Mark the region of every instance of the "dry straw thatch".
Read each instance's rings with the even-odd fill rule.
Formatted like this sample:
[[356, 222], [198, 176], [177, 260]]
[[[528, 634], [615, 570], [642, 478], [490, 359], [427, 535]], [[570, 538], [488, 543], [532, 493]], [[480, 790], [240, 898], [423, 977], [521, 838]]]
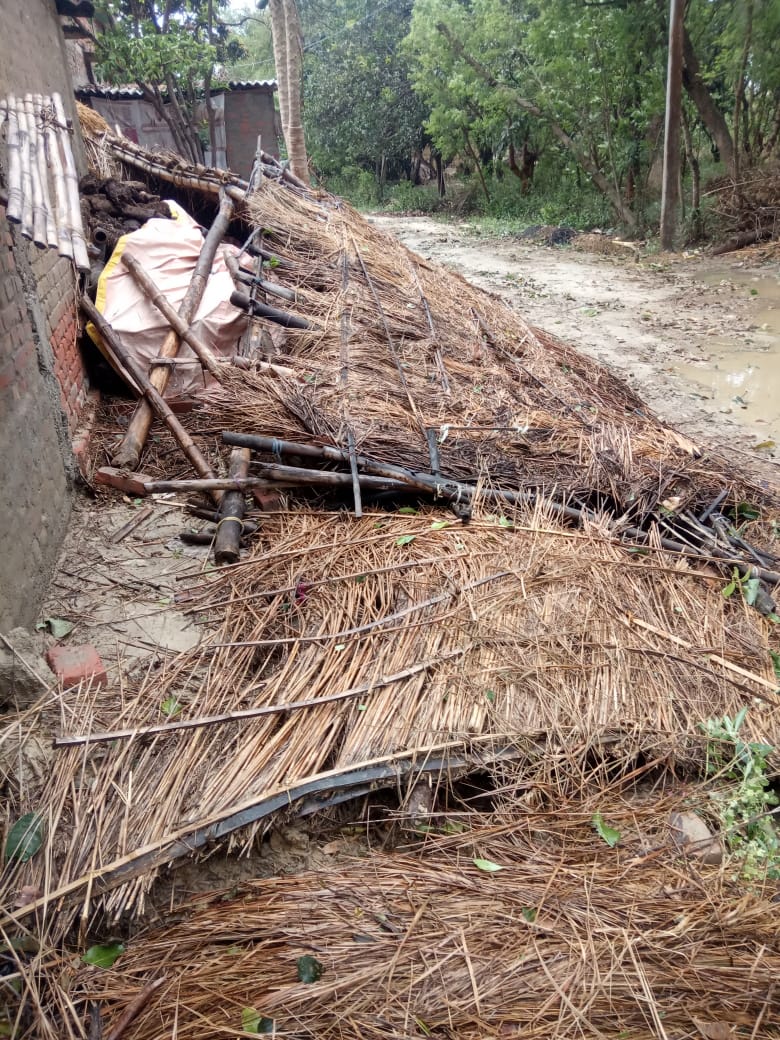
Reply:
[[[776, 911], [770, 891], [747, 893], [718, 870], [678, 856], [670, 848], [666, 816], [680, 793], [622, 797], [613, 789], [566, 802], [555, 811], [511, 809], [457, 837], [433, 839], [418, 854], [379, 854], [326, 871], [247, 884], [239, 899], [225, 903], [219, 895], [179, 909], [181, 923], [137, 935], [113, 972], [82, 971], [80, 983], [90, 995], [106, 1002], [112, 1025], [146, 983], [165, 979], [135, 1022], [133, 1040], [185, 1035], [190, 1040], [241, 1035], [246, 1008], [272, 1022], [279, 1036], [325, 1040], [429, 1037], [561, 1040], [623, 1036], [644, 1040], [659, 1038], [780, 1037]], [[621, 835], [618, 848], [608, 849], [591, 825], [598, 810]], [[314, 957], [324, 969], [318, 982], [300, 982], [296, 964], [300, 957]]]
[[[314, 327], [274, 333], [272, 360], [300, 374], [294, 378], [228, 368], [201, 408], [183, 420], [217, 467], [224, 466], [213, 437], [224, 429], [355, 449], [378, 460], [432, 471], [429, 430], [435, 430], [441, 473], [476, 486], [469, 525], [429, 504], [414, 515], [371, 513], [359, 519], [310, 497], [262, 519], [261, 535], [242, 563], [183, 582], [179, 605], [203, 627], [200, 646], [176, 657], [159, 657], [146, 674], [98, 691], [85, 687], [49, 697], [6, 729], [7, 745], [42, 730], [92, 739], [59, 749], [44, 784], [17, 783], [12, 812], [43, 811], [47, 825], [43, 852], [26, 863], [9, 864], [0, 882], [1, 926], [60, 940], [78, 912], [82, 930], [140, 912], [162, 866], [220, 841], [245, 850], [279, 812], [309, 811], [387, 783], [403, 789], [423, 770], [443, 779], [476, 768], [534, 785], [560, 770], [563, 793], [649, 761], [667, 770], [696, 770], [704, 759], [700, 721], [751, 705], [744, 736], [778, 744], [778, 703], [769, 649], [772, 626], [737, 595], [723, 599], [724, 572], [696, 537], [695, 521], [719, 494], [773, 508], [768, 490], [659, 422], [621, 381], [458, 277], [415, 256], [339, 201], [265, 179], [243, 212], [258, 245], [278, 258], [262, 273], [298, 294], [294, 306]], [[438, 890], [469, 951], [468, 996], [458, 996], [457, 1035], [481, 1035], [481, 993], [500, 1002], [484, 1021], [522, 1023], [522, 1036], [600, 1035], [582, 1022], [626, 1019], [635, 1037], [652, 1036], [654, 994], [674, 956], [675, 927], [687, 944], [677, 965], [676, 985], [688, 970], [697, 1011], [706, 1006], [705, 973], [742, 1023], [758, 1013], [761, 990], [736, 986], [747, 965], [765, 971], [752, 937], [735, 950], [728, 930], [742, 928], [722, 878], [706, 897], [696, 881], [673, 897], [682, 925], [658, 901], [669, 872], [651, 860], [625, 881], [625, 915], [615, 909], [616, 874], [608, 885], [590, 885], [602, 861], [561, 837], [557, 870], [574, 902], [557, 904], [557, 927], [579, 915], [583, 930], [550, 935], [516, 916], [523, 899], [541, 907], [552, 863], [543, 847], [525, 861], [509, 825], [483, 839], [492, 859], [509, 843], [517, 869], [478, 883], [461, 869], [458, 849], [444, 845], [441, 863], [377, 861], [374, 893], [399, 902], [403, 933], [426, 900], [408, 904], [407, 870], [423, 892]], [[440, 918], [420, 911], [426, 944], [383, 949], [405, 980], [387, 1026], [366, 996], [389, 961], [357, 965], [343, 986], [325, 990], [333, 1018], [315, 1020], [310, 988], [284, 995], [303, 1035], [413, 1035], [409, 1012], [445, 1035], [444, 988], [409, 1002], [421, 948], [449, 957]], [[506, 971], [507, 1014], [494, 991], [496, 927], [507, 916], [540, 966], [537, 994], [522, 1011], [523, 971]], [[308, 882], [260, 891], [257, 905], [270, 935], [294, 904], [312, 915], [312, 930], [325, 937], [338, 908], [305, 903]], [[247, 1003], [234, 985], [264, 942], [237, 959], [217, 988]], [[198, 981], [191, 1002], [197, 1020], [216, 989]], [[188, 171], [146, 156], [158, 176], [189, 177]], [[746, 899], [743, 920], [758, 929], [764, 904]], [[24, 887], [45, 895], [20, 909], [10, 909]], [[665, 536], [691, 546], [689, 556], [664, 551]], [[514, 508], [491, 497], [494, 489], [522, 494]], [[148, 455], [141, 468], [164, 477], [159, 456]], [[578, 529], [561, 513], [561, 504], [583, 511]], [[539, 961], [533, 942], [562, 943]], [[226, 178], [197, 171], [209, 191]], [[332, 885], [355, 884], [364, 864]], [[569, 816], [554, 814], [548, 825], [566, 830]], [[181, 711], [167, 722], [160, 713], [166, 701]], [[577, 963], [602, 965], [598, 979], [573, 964]], [[139, 157], [122, 145], [122, 162]], [[636, 953], [646, 934], [648, 958]]]

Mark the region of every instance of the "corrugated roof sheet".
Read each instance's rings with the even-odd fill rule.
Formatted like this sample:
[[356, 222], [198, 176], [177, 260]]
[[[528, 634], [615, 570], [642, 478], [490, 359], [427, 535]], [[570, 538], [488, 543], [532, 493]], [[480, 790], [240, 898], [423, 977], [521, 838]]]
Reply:
[[[96, 97], [112, 100], [128, 100], [139, 99], [143, 97], [143, 92], [137, 87], [133, 85], [113, 86], [89, 84], [75, 89], [76, 98]], [[230, 80], [226, 86], [215, 86], [212, 93], [220, 93], [226, 90], [237, 91], [264, 88], [272, 91], [277, 89], [277, 82], [272, 79], [269, 80]]]

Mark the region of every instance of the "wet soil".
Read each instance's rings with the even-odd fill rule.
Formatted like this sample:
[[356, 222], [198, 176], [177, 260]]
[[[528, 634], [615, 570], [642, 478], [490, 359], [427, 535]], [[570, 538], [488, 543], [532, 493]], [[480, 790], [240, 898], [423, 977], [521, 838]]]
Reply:
[[662, 418], [692, 438], [735, 448], [767, 461], [780, 458], [780, 404], [780, 255], [766, 260], [766, 252], [744, 251], [717, 258], [699, 254], [643, 256], [638, 250], [616, 247], [617, 256], [578, 250], [571, 246], [539, 246], [515, 236], [490, 238], [468, 223], [442, 223], [427, 217], [401, 217], [372, 215], [374, 224], [397, 235], [407, 246], [424, 256], [457, 270], [475, 284], [501, 296], [532, 323], [561, 338], [622, 376]]

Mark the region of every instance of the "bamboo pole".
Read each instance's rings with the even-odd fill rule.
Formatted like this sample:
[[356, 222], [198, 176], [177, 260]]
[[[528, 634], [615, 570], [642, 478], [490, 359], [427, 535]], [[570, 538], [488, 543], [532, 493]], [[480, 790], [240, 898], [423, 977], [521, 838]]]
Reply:
[[8, 198], [6, 216], [9, 222], [19, 224], [22, 219], [22, 183], [21, 160], [21, 145], [15, 95], [9, 95], [7, 102], [7, 119], [8, 179]]
[[[244, 531], [243, 518], [245, 506], [245, 492], [241, 491], [230, 491], [224, 494], [214, 544], [214, 560], [219, 565], [236, 563], [240, 557], [240, 540]], [[250, 460], [250, 448], [234, 448], [231, 454], [229, 469], [229, 476], [234, 479], [247, 478]]]
[[[265, 475], [261, 477], [205, 479], [191, 480], [160, 480], [144, 481], [143, 486], [146, 494], [224, 490], [249, 490], [260, 487], [265, 489], [269, 484], [269, 479], [292, 486], [303, 486], [352, 487], [352, 478], [351, 474], [269, 465], [263, 471]], [[362, 487], [376, 491], [408, 491], [408, 486], [400, 481], [378, 477], [361, 475], [359, 479]]]
[[[193, 272], [188, 289], [178, 311], [179, 316], [188, 326], [192, 321], [202, 298], [217, 248], [227, 230], [233, 211], [233, 204], [223, 194], [217, 216], [205, 240]], [[137, 468], [152, 420], [152, 409], [146, 401], [139, 403], [126, 434], [113, 460], [116, 466], [133, 470]], [[169, 380], [170, 372], [168, 367], [154, 366], [150, 374], [150, 384], [163, 396]], [[160, 357], [172, 358], [178, 353], [180, 338], [176, 331], [170, 330], [160, 349]]]
[[47, 216], [43, 203], [43, 187], [41, 181], [37, 150], [38, 140], [32, 94], [28, 92], [22, 102], [29, 146], [29, 153], [33, 233], [33, 242], [39, 248], [46, 248], [48, 244], [46, 221]]
[[15, 110], [18, 128], [19, 140], [19, 150], [21, 169], [21, 234], [30, 240], [34, 238], [32, 198], [32, 182], [29, 145], [29, 135], [23, 98], [16, 101]]
[[219, 362], [210, 347], [194, 333], [188, 323], [183, 320], [173, 306], [157, 287], [135, 257], [125, 251], [122, 255], [122, 261], [144, 293], [165, 318], [171, 327], [194, 351], [204, 368], [210, 372], [219, 382], [223, 381]]
[[[167, 426], [198, 474], [205, 479], [215, 479], [216, 475], [189, 435], [160, 394], [124, 346], [116, 333], [87, 296], [81, 296], [80, 305], [98, 330], [106, 347], [115, 360], [119, 362], [118, 369], [130, 374], [134, 382], [147, 398], [150, 406]], [[221, 501], [222, 495], [217, 489], [213, 489], [213, 497], [217, 502]]]
[[60, 94], [55, 92], [52, 97], [57, 124], [57, 135], [64, 168], [68, 213], [68, 227], [73, 247], [73, 259], [80, 270], [90, 270], [90, 264], [82, 226], [78, 180], [63, 103]]
[[49, 181], [45, 150], [45, 134], [43, 129], [38, 129], [38, 116], [43, 107], [44, 101], [42, 95], [36, 94], [32, 96], [32, 131], [35, 144], [35, 152], [42, 198], [42, 205], [44, 213], [46, 242], [49, 248], [58, 248], [59, 238], [49, 188]]
[[297, 302], [297, 294], [293, 291], [277, 284], [255, 276], [241, 268], [236, 255], [226, 249], [222, 252], [224, 259], [234, 281], [256, 286], [266, 292], [291, 302]]
[[67, 191], [56, 132], [50, 120], [47, 120], [44, 126], [44, 139], [47, 163], [52, 172], [54, 184], [55, 206], [59, 255], [68, 259], [73, 259], [73, 244], [67, 224]]
[[234, 291], [231, 295], [230, 302], [235, 306], [246, 311], [256, 317], [261, 317], [287, 328], [301, 329], [305, 330], [313, 327], [311, 323], [305, 319], [259, 302], [238, 291]]

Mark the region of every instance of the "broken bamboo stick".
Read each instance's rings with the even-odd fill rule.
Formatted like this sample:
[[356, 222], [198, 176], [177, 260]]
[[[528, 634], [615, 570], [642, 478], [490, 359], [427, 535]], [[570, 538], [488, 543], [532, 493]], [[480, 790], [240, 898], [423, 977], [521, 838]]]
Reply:
[[[191, 324], [203, 294], [217, 248], [226, 232], [233, 213], [233, 203], [223, 194], [220, 203], [219, 212], [207, 235], [194, 269], [188, 289], [178, 311], [179, 316], [187, 325]], [[115, 466], [132, 470], [137, 468], [152, 420], [152, 408], [146, 401], [139, 403], [123, 440], [113, 459]], [[169, 381], [170, 371], [167, 367], [154, 367], [150, 375], [151, 384], [162, 396]], [[161, 357], [176, 357], [180, 344], [180, 336], [172, 329], [166, 337], [160, 349]]]
[[[214, 560], [219, 565], [232, 564], [240, 559], [240, 541], [244, 531], [243, 518], [245, 507], [245, 491], [227, 491], [223, 497], [214, 545]], [[247, 478], [250, 460], [250, 448], [233, 448], [229, 465], [229, 476], [233, 479]]]
[[173, 306], [157, 287], [151, 278], [136, 259], [125, 251], [122, 255], [122, 262], [127, 268], [134, 279], [148, 298], [160, 312], [179, 337], [190, 346], [206, 370], [221, 382], [222, 376], [219, 362], [211, 349], [192, 329], [188, 322], [184, 321]]
[[37, 161], [42, 194], [42, 203], [45, 217], [46, 237], [48, 247], [57, 248], [59, 244], [59, 236], [49, 188], [48, 172], [45, 149], [45, 129], [38, 130], [37, 121], [43, 106], [43, 97], [37, 94], [32, 96], [32, 127], [36, 142], [35, 152]]
[[[81, 307], [96, 327], [106, 347], [114, 360], [119, 362], [118, 370], [130, 374], [136, 386], [147, 398], [150, 407], [167, 426], [198, 474], [205, 479], [215, 479], [216, 475], [191, 438], [160, 393], [128, 352], [115, 332], [88, 297], [82, 296], [80, 300]], [[215, 501], [221, 501], [222, 496], [218, 489], [212, 489]]]
[[14, 95], [10, 95], [7, 101], [7, 126], [8, 178], [7, 182], [8, 196], [6, 216], [8, 221], [16, 224], [21, 223], [23, 200], [21, 154], [21, 145], [18, 116], [16, 108], [16, 100]]

